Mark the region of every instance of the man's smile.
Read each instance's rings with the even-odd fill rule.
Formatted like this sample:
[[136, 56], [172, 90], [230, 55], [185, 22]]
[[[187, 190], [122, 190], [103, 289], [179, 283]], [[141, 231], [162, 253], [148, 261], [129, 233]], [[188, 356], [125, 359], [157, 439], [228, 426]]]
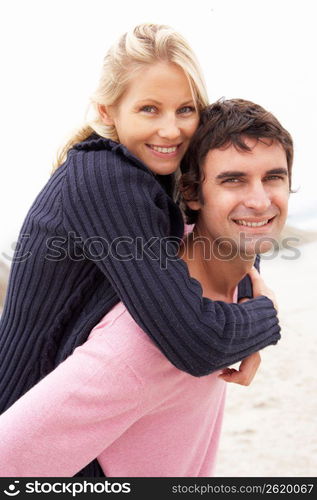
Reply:
[[277, 216], [272, 216], [274, 217], [269, 217], [258, 219], [252, 218], [243, 219], [245, 218], [239, 219], [232, 219], [236, 224], [241, 226], [254, 228], [267, 226], [272, 223], [273, 219]]

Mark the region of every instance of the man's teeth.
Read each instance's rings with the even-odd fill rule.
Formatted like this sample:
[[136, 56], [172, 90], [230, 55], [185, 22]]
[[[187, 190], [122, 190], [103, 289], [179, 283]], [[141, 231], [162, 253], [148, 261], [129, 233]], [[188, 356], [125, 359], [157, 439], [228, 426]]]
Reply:
[[265, 225], [269, 222], [269, 219], [259, 222], [248, 222], [244, 220], [237, 220], [235, 221], [237, 224], [246, 226], [251, 227], [259, 227]]
[[156, 146], [151, 145], [150, 147], [154, 150], [161, 153], [172, 153], [176, 151], [177, 150], [177, 146], [171, 147], [167, 147], [169, 148]]

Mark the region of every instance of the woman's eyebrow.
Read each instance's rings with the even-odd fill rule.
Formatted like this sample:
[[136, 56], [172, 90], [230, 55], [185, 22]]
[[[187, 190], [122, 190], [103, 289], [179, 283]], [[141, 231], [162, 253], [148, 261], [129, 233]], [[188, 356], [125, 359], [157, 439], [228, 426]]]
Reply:
[[181, 106], [189, 105], [190, 104], [192, 105], [196, 102], [192, 99], [189, 100], [182, 103], [181, 102]]
[[[154, 103], [161, 106], [162, 102], [156, 100], [156, 99], [149, 97], [148, 98], [144, 98], [140, 100], [137, 101], [136, 104], [149, 103], [149, 102]], [[195, 100], [191, 99], [179, 104], [179, 108], [180, 107], [188, 105], [194, 105], [194, 101]]]
[[161, 102], [156, 100], [156, 99], [149, 97], [148, 97], [137, 101], [137, 104], [145, 103], [152, 102], [150, 103], [154, 103], [158, 105], [159, 105], [163, 104]]

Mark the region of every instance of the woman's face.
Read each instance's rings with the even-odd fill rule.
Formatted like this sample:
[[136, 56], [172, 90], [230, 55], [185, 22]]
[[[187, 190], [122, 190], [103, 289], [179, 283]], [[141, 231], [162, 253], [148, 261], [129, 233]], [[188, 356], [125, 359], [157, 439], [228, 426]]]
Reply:
[[145, 66], [134, 76], [125, 92], [117, 105], [105, 107], [101, 105], [100, 110], [103, 121], [108, 125], [114, 125], [120, 142], [128, 148], [132, 153], [146, 164], [154, 174], [167, 175], [176, 171], [187, 148], [190, 140], [197, 127], [199, 118], [187, 78], [183, 70], [178, 66], [172, 63], [160, 62], [149, 66]]

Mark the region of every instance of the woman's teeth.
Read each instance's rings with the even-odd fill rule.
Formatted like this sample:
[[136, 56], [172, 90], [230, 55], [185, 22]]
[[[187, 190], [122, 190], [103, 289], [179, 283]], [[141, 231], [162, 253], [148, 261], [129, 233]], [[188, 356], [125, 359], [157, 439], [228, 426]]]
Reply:
[[162, 153], [166, 153], [166, 154], [175, 152], [177, 150], [177, 146], [169, 147], [162, 147], [150, 145], [150, 148], [158, 152]]
[[265, 225], [269, 222], [270, 219], [265, 220], [260, 222], [248, 222], [244, 220], [235, 220], [235, 221], [237, 224], [246, 226], [251, 227], [259, 227]]

